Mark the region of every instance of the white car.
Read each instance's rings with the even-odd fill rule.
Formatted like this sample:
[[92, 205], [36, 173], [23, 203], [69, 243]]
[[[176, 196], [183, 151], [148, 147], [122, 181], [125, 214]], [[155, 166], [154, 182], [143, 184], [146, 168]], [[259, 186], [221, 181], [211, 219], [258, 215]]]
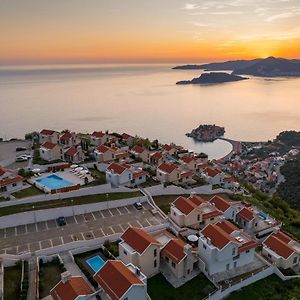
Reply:
[[20, 157], [17, 157], [15, 161], [18, 162], [23, 162], [28, 160], [28, 158], [23, 156], [18, 156]]

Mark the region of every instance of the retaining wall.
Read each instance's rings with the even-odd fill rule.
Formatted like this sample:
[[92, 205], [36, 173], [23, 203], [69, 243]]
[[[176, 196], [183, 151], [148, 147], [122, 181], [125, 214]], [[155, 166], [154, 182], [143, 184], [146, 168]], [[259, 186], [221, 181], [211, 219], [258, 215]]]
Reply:
[[19, 213], [11, 215], [0, 217], [0, 228], [4, 228], [27, 224], [56, 219], [61, 216], [68, 217], [81, 214], [112, 208], [125, 206], [134, 204], [136, 202], [147, 202], [147, 196], [142, 196], [133, 198], [102, 202], [90, 204], [79, 205], [64, 207], [48, 209]]

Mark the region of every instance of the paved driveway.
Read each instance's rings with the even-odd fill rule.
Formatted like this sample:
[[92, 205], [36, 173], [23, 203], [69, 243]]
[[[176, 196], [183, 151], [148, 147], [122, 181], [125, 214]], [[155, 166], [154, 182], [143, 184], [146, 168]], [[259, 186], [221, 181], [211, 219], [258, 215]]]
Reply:
[[139, 228], [162, 224], [164, 220], [157, 214], [153, 215], [149, 204], [145, 203], [142, 210], [138, 210], [133, 206], [128, 206], [100, 211], [68, 217], [66, 218], [67, 226], [58, 227], [56, 220], [52, 220], [2, 229], [0, 229], [0, 254], [6, 253], [9, 254], [18, 254], [29, 251], [32, 252], [42, 249], [53, 247], [79, 240], [88, 240], [117, 233], [123, 233], [129, 227], [139, 227]]

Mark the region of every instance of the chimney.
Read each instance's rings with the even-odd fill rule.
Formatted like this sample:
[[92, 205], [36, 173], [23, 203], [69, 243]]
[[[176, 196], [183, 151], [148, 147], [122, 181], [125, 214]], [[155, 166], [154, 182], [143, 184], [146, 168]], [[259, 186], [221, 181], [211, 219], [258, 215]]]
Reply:
[[191, 197], [196, 195], [196, 192], [192, 191], [190, 194]]
[[63, 284], [64, 282], [64, 284], [68, 282], [71, 277], [72, 277], [69, 271], [68, 271], [61, 273], [61, 280]]
[[186, 255], [189, 256], [192, 254], [192, 246], [188, 244], [187, 243], [184, 247], [184, 250], [183, 250]]

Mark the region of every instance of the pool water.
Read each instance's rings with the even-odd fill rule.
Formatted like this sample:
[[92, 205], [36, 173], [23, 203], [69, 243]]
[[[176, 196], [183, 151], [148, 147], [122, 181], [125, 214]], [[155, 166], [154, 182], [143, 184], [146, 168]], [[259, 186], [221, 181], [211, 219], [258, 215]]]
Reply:
[[74, 186], [74, 184], [56, 175], [50, 175], [46, 177], [36, 180], [36, 182], [49, 190], [55, 190], [71, 186]]
[[102, 268], [105, 263], [105, 261], [98, 255], [99, 256], [95, 256], [86, 260], [86, 263], [90, 266], [92, 270], [96, 273]]

